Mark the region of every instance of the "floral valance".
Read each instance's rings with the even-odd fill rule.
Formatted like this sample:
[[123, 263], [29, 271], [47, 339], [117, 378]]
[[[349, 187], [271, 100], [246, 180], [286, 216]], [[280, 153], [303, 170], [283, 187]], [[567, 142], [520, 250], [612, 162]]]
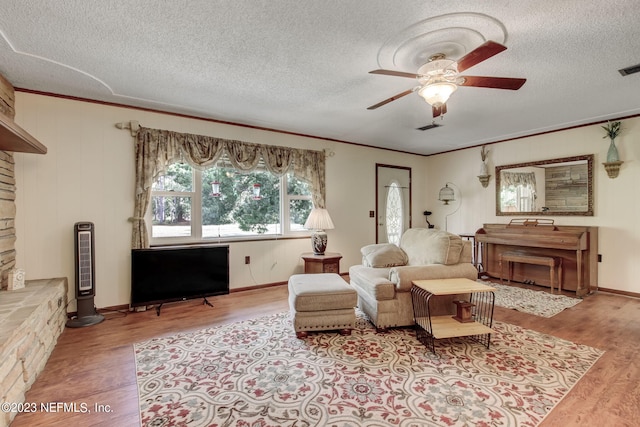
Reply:
[[500, 177], [501, 187], [508, 187], [512, 185], [517, 187], [521, 185], [524, 186], [531, 186], [535, 191], [536, 185], [535, 172], [506, 172], [502, 171]]
[[224, 155], [234, 168], [243, 171], [252, 171], [262, 164], [273, 174], [282, 175], [290, 171], [298, 178], [308, 182], [311, 187], [314, 206], [325, 208], [325, 155], [323, 151], [299, 149], [279, 146], [273, 146], [192, 134], [140, 127], [136, 137], [135, 155], [136, 167], [135, 198], [133, 225], [132, 248], [144, 248], [149, 246], [144, 216], [149, 204], [153, 182], [173, 163], [183, 161], [197, 168], [205, 168], [213, 165]]

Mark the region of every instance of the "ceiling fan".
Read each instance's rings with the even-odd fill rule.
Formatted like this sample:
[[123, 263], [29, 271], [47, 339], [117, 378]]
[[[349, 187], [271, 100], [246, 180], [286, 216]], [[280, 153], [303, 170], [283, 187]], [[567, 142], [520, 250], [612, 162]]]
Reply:
[[420, 85], [411, 89], [404, 91], [367, 108], [369, 110], [373, 110], [405, 96], [415, 91], [431, 105], [434, 118], [443, 115], [447, 112], [446, 102], [451, 94], [457, 90], [458, 86], [467, 86], [502, 89], [517, 90], [525, 83], [527, 79], [517, 78], [474, 76], [463, 76], [458, 74], [507, 49], [505, 45], [489, 40], [464, 56], [457, 61], [447, 59], [445, 55], [440, 53], [431, 56], [428, 62], [420, 67], [416, 74], [412, 73], [380, 69], [369, 72], [373, 74], [379, 74], [400, 77], [416, 78]]

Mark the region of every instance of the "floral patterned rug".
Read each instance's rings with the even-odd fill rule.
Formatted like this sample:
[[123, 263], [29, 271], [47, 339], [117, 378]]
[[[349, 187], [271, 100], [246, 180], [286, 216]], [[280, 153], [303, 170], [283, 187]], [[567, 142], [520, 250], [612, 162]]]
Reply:
[[142, 426], [297, 426], [338, 426], [343, 427], [378, 426], [537, 426], [601, 356], [602, 351], [504, 323], [494, 322], [490, 349], [465, 338], [437, 340], [435, 355], [418, 342], [412, 328], [393, 329], [386, 333], [378, 333], [359, 310], [357, 327], [350, 336], [342, 336], [335, 332], [317, 332], [302, 340], [295, 337], [289, 312], [167, 337], [159, 337], [134, 345]]
[[528, 313], [547, 318], [552, 317], [566, 309], [574, 306], [581, 302], [581, 299], [558, 294], [552, 294], [548, 291], [540, 291], [493, 283], [478, 280], [478, 282], [487, 284], [496, 288], [495, 295], [495, 305], [512, 309], [519, 311]]

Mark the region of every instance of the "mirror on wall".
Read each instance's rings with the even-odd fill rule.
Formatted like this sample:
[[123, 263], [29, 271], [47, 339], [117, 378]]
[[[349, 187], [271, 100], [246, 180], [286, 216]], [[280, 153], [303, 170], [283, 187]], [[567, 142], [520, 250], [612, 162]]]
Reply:
[[496, 166], [496, 215], [558, 215], [593, 216], [593, 155], [577, 156], [537, 161], [525, 163]]

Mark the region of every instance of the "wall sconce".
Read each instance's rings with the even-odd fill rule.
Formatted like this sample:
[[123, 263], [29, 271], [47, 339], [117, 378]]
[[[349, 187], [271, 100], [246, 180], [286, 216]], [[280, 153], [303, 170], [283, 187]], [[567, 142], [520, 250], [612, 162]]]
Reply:
[[488, 186], [490, 180], [490, 176], [491, 176], [488, 172], [488, 166], [486, 162], [489, 150], [486, 149], [486, 146], [481, 146], [481, 159], [482, 161], [480, 171], [478, 178], [484, 189]]
[[609, 121], [606, 126], [601, 126], [605, 131], [605, 136], [602, 138], [609, 138], [610, 142], [605, 163], [603, 163], [605, 169], [610, 179], [618, 176], [623, 161], [620, 160], [618, 151], [614, 139], [618, 137], [622, 130], [620, 121], [609, 122]]
[[220, 197], [221, 193], [220, 192], [220, 184], [218, 181], [214, 181], [210, 183], [212, 187], [211, 196], [216, 197]]
[[621, 165], [625, 162], [621, 161], [617, 161], [613, 162], [607, 162], [603, 163], [605, 169], [610, 179], [611, 178], [616, 178], [619, 174], [620, 169]]
[[254, 183], [253, 186], [252, 193], [253, 191], [253, 199], [255, 200], [259, 200], [262, 198], [260, 194], [261, 186], [262, 185], [258, 183]]

